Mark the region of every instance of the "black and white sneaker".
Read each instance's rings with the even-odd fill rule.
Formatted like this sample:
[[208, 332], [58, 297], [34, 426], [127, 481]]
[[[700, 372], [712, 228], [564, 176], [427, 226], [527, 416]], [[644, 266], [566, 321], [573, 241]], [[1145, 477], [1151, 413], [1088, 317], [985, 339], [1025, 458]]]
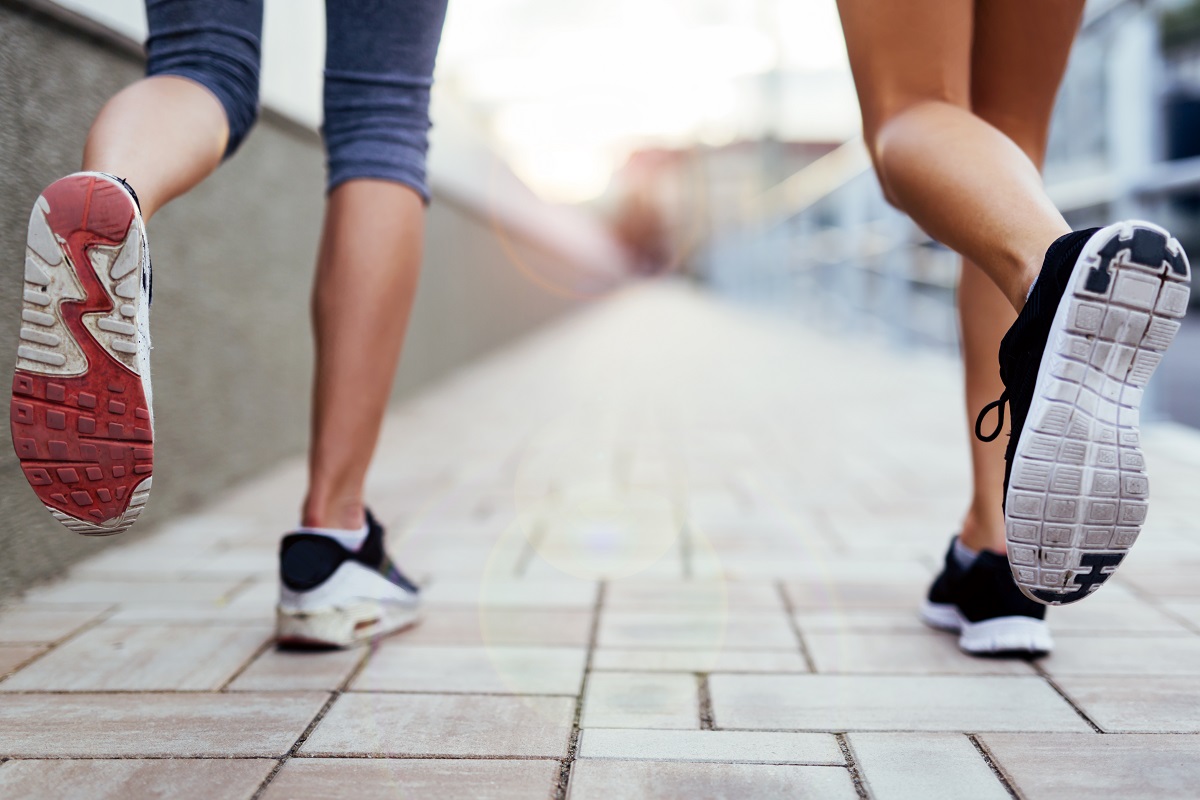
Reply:
[[[1001, 398], [983, 409], [976, 424], [976, 435], [989, 442], [1002, 430], [1005, 401], [1011, 409], [1012, 431], [1006, 454], [1005, 508], [1009, 563], [1018, 586], [1027, 597], [1051, 605], [1075, 602], [1095, 591], [1117, 568], [1138, 536], [1148, 511], [1149, 486], [1140, 444], [1139, 407], [1146, 384], [1181, 326], [1189, 301], [1190, 265], [1181, 245], [1163, 229], [1147, 222], [1131, 221], [1063, 236], [1048, 249], [1044, 266], [1020, 315], [1003, 339], [1000, 350], [1000, 373], [1006, 388]], [[986, 437], [981, 430], [985, 416], [995, 407], [1000, 412], [996, 431]]]
[[390, 562], [384, 547], [385, 530], [367, 510], [368, 535], [358, 550], [349, 550], [335, 539], [314, 533], [300, 532], [289, 534], [282, 540], [280, 554], [280, 599], [277, 611], [277, 641], [283, 645], [348, 647], [406, 628], [416, 623], [419, 617], [419, 589]]
[[936, 578], [920, 611], [921, 619], [931, 627], [959, 634], [959, 646], [965, 652], [976, 655], [1031, 657], [1048, 654], [1053, 648], [1053, 641], [1044, 620], [1045, 606], [1024, 596], [1014, 582], [1004, 556], [988, 551], [981, 551], [969, 567], [964, 569], [956, 558], [953, 538], [942, 571]]

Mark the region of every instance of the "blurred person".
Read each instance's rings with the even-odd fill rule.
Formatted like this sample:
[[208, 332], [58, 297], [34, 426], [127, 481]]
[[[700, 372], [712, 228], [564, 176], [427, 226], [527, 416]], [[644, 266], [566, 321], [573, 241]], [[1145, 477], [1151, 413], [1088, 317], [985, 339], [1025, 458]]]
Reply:
[[[119, 533], [134, 523], [151, 489], [154, 429], [149, 366], [150, 261], [144, 222], [169, 201], [195, 187], [236, 151], [257, 118], [263, 0], [148, 0], [147, 76], [111, 98], [95, 118], [84, 147], [82, 170], [46, 187], [31, 214], [24, 278], [24, 301], [12, 405], [12, 436], [24, 473], [41, 501], [66, 527], [89, 536]], [[280, 545], [279, 641], [344, 647], [408, 626], [418, 617], [419, 590], [392, 565], [384, 549], [384, 530], [363, 505], [364, 478], [375, 448], [413, 301], [423, 246], [429, 94], [447, 0], [328, 0], [323, 136], [328, 158], [327, 203], [312, 300], [316, 353], [308, 484], [298, 527]]]
[[[1138, 409], [1145, 384], [1179, 327], [1188, 302], [1190, 265], [1178, 242], [1160, 227], [1141, 221], [1124, 221], [1101, 229], [1073, 231], [1045, 193], [1040, 174], [1054, 101], [1082, 15], [1085, 0], [895, 0], [837, 0], [862, 113], [865, 139], [886, 198], [932, 236], [964, 256], [959, 299], [968, 413], [979, 411], [972, 442], [973, 498], [921, 611], [927, 624], [959, 633], [960, 648], [972, 654], [1038, 655], [1052, 650], [1044, 606], [1076, 602], [1092, 593], [1113, 573], [1137, 537], [1148, 509], [1148, 484], [1139, 443]], [[1012, 424], [1003, 463], [997, 438], [1004, 428], [1005, 406]], [[994, 412], [994, 431], [983, 429]]]

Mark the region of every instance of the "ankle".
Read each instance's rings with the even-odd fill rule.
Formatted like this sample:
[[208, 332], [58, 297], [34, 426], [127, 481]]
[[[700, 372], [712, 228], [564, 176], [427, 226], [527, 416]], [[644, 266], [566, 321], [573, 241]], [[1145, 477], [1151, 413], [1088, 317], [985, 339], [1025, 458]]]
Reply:
[[[1001, 554], [1006, 553], [1006, 540], [1004, 526], [1002, 517], [997, 520], [985, 519], [985, 515], [981, 515], [973, 510], [967, 515], [962, 524], [958, 538], [962, 545], [974, 551], [981, 551], [986, 550]], [[987, 514], [986, 519], [995, 515]]]
[[333, 500], [310, 491], [302, 507], [301, 522], [302, 527], [349, 530], [358, 530], [366, 524], [364, 505], [361, 496], [346, 497]]

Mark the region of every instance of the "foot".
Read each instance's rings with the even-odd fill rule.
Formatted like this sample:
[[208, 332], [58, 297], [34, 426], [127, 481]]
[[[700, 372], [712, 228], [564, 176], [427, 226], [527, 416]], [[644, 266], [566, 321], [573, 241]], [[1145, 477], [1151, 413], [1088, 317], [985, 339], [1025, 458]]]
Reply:
[[[1016, 583], [1027, 597], [1051, 605], [1075, 602], [1093, 593], [1115, 571], [1138, 536], [1148, 511], [1149, 487], [1140, 443], [1139, 408], [1144, 388], [1176, 334], [1189, 302], [1190, 265], [1179, 243], [1164, 230], [1146, 222], [1123, 222], [1101, 229], [1068, 234], [1053, 244], [1027, 303], [1000, 346], [1000, 372], [1006, 388], [1004, 395], [981, 413], [975, 433], [985, 440], [995, 439], [1003, 425], [1003, 403], [1008, 401], [1012, 416], [1011, 436], [1006, 454], [1005, 510], [1008, 557]], [[989, 438], [980, 431], [986, 412], [998, 406], [1001, 423]]]
[[24, 294], [11, 409], [12, 440], [24, 474], [39, 499], [64, 526], [81, 534], [102, 535], [119, 533], [134, 524], [149, 496], [153, 463], [153, 418], [150, 383], [148, 318], [150, 267], [145, 231], [135, 194], [121, 179], [99, 173], [76, 173], [53, 183], [39, 197], [30, 217], [24, 274]]
[[335, 539], [315, 533], [297, 532], [283, 537], [280, 554], [281, 591], [277, 614], [277, 639], [280, 644], [325, 647], [349, 647], [414, 625], [419, 616], [419, 589], [392, 564], [384, 548], [385, 530], [367, 511], [368, 535], [357, 549], [351, 550]]
[[959, 646], [965, 652], [974, 655], [1029, 657], [1045, 655], [1053, 649], [1053, 642], [1044, 619], [1045, 606], [1027, 599], [1018, 589], [1003, 555], [984, 550], [965, 569], [956, 558], [953, 539], [942, 571], [935, 580], [921, 609], [921, 619], [931, 627], [959, 634]]

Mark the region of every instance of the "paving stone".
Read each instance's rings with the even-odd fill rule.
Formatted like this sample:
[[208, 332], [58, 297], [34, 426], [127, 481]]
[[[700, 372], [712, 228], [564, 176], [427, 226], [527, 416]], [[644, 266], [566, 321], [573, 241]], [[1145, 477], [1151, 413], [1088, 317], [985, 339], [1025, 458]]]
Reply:
[[21, 605], [0, 609], [0, 643], [50, 643], [58, 641], [96, 619], [105, 611], [105, 606], [86, 608], [31, 606]]
[[1070, 641], [1069, 645], [1059, 646], [1053, 654], [1040, 662], [1048, 673], [1055, 676], [1072, 675], [1200, 675], [1200, 635], [1186, 634], [1176, 636], [1090, 637]]
[[1169, 613], [1182, 620], [1189, 625], [1194, 632], [1200, 632], [1200, 601], [1171, 601], [1163, 604], [1163, 608]]
[[597, 637], [599, 647], [630, 648], [643, 647], [656, 648], [705, 648], [798, 650], [798, 642], [785, 614], [780, 612], [645, 613], [602, 611]]
[[576, 699], [558, 697], [410, 694], [347, 693], [341, 696], [301, 748], [303, 755], [430, 756], [561, 757], [566, 756], [573, 720]]
[[995, 762], [1021, 794], [1028, 799], [1080, 797], [1111, 797], [1123, 800], [1157, 800], [1194, 798], [1200, 782], [1200, 736], [1128, 734], [1113, 735], [1061, 734], [984, 734], [980, 738]]
[[606, 610], [647, 612], [676, 611], [734, 611], [757, 610], [778, 611], [783, 609], [781, 596], [774, 583], [765, 581], [745, 582], [701, 580], [687, 581], [645, 580], [640, 577], [610, 582], [606, 588], [604, 606]]
[[1200, 733], [1200, 681], [1191, 676], [1104, 677], [1084, 676], [1060, 676], [1055, 681], [1068, 695], [1105, 732], [1157, 733]]
[[848, 738], [857, 766], [875, 800], [958, 800], [965, 797], [974, 800], [1008, 800], [1010, 795], [973, 743], [964, 734], [898, 733], [852, 733]]
[[235, 626], [195, 626], [183, 627], [166, 625], [124, 626], [106, 622], [81, 634], [0, 684], [0, 691], [100, 691], [123, 690], [157, 691], [218, 689], [243, 665], [251, 659], [272, 633], [270, 629]]
[[588, 653], [584, 648], [495, 646], [411, 646], [400, 641], [385, 644], [374, 653], [351, 687], [358, 691], [450, 692], [516, 694], [579, 695]]
[[581, 726], [588, 728], [643, 728], [700, 729], [699, 684], [695, 674], [595, 672], [590, 676], [585, 693]]
[[602, 671], [711, 673], [716, 672], [783, 673], [800, 673], [809, 671], [800, 653], [775, 650], [677, 649], [665, 650], [643, 649], [598, 648], [593, 652], [592, 669]]
[[0, 757], [28, 758], [47, 757], [192, 757], [201, 756], [280, 757], [291, 748], [327, 700], [328, 694], [313, 692], [253, 694], [147, 693], [132, 697], [127, 694], [59, 694], [19, 693], [7, 695], [0, 704]]
[[16, 670], [42, 653], [47, 649], [43, 646], [25, 645], [0, 645], [0, 679]]
[[456, 578], [438, 578], [422, 590], [422, 600], [426, 608], [454, 607], [458, 606], [471, 608], [484, 607], [526, 609], [560, 608], [589, 610], [594, 607], [598, 593], [598, 583], [594, 581], [565, 579], [559, 580], [476, 580]]
[[434, 800], [525, 800], [529, 798], [550, 798], [559, 778], [560, 762], [549, 760], [394, 759], [297, 758], [286, 762], [263, 796], [263, 800], [324, 800], [345, 795], [351, 786], [355, 800], [395, 800], [408, 797]]
[[771, 798], [820, 798], [824, 800], [852, 800], [858, 797], [847, 770], [839, 767], [662, 762], [645, 761], [579, 760], [573, 764], [568, 797], [572, 800], [710, 800], [750, 797], [763, 800]]
[[152, 580], [148, 578], [135, 581], [123, 579], [96, 579], [66, 580], [33, 589], [26, 593], [25, 598], [29, 603], [80, 603], [93, 606], [99, 603], [158, 606], [178, 604], [216, 603], [233, 592], [242, 579], [211, 579], [184, 581], [173, 579]]
[[826, 765], [845, 765], [845, 758], [833, 734], [745, 731], [646, 730], [591, 728], [581, 733], [577, 758], [630, 760], [797, 764]]
[[1104, 592], [1083, 602], [1055, 608], [1049, 611], [1047, 619], [1054, 634], [1060, 636], [1084, 636], [1093, 640], [1097, 634], [1150, 635], [1166, 633], [1183, 633], [1188, 629], [1157, 608], [1127, 593], [1110, 597], [1110, 592], [1118, 587], [1106, 587]]
[[1017, 730], [1072, 731], [1091, 730], [1072, 708], [1040, 678], [987, 676], [872, 676], [804, 675], [789, 676], [716, 674], [709, 678], [710, 693], [717, 729], [829, 730], [998, 731]]
[[814, 611], [799, 611], [792, 616], [802, 633], [861, 632], [918, 633], [929, 632], [929, 628], [919, 619], [916, 609], [905, 608], [896, 610], [876, 609], [838, 609]]
[[181, 792], [208, 800], [244, 800], [252, 795], [275, 767], [277, 762], [271, 759], [108, 759], [68, 760], [10, 760], [0, 766], [0, 796], [12, 798], [54, 798], [58, 800], [158, 800], [162, 798], [180, 796]]
[[922, 632], [906, 633], [873, 632], [869, 633], [814, 633], [805, 635], [806, 646], [818, 673], [914, 675], [959, 674], [1034, 675], [1035, 671], [1029, 663], [1015, 659], [995, 659], [966, 657], [957, 647], [957, 636], [942, 632], [926, 630]]
[[231, 691], [259, 691], [324, 690], [331, 691], [339, 689], [367, 654], [361, 649], [322, 651], [300, 650], [282, 650], [276, 647], [270, 647], [262, 652], [227, 688]]
[[592, 611], [570, 610], [515, 610], [486, 608], [478, 610], [457, 610], [443, 609], [424, 615], [421, 624], [401, 635], [406, 644], [468, 645], [524, 645], [587, 646], [590, 635], [593, 615]]
[[928, 587], [926, 579], [922, 581], [839, 577], [835, 579], [790, 581], [785, 584], [785, 591], [792, 607], [798, 611], [829, 610], [840, 611], [858, 609], [917, 609]]

